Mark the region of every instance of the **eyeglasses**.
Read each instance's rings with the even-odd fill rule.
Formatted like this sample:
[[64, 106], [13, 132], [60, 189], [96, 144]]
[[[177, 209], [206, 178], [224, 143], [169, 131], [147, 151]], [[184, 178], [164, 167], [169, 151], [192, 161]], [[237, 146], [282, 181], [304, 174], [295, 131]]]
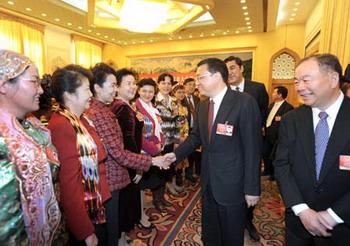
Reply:
[[40, 78], [28, 79], [23, 79], [22, 77], [22, 80], [31, 82], [33, 84], [37, 87], [39, 88], [41, 85], [41, 79]]
[[210, 73], [205, 73], [207, 74], [197, 75], [196, 77], [197, 81], [201, 81], [202, 80], [206, 77], [208, 76], [212, 76], [214, 74]]

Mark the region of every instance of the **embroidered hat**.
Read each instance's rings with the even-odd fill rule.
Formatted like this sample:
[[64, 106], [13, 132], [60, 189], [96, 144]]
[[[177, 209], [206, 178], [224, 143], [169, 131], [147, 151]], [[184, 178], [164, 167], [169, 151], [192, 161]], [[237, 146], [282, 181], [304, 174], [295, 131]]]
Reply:
[[2, 82], [15, 78], [24, 72], [24, 71], [29, 65], [34, 63], [29, 59], [29, 58], [13, 51], [8, 50], [0, 49], [0, 82]]

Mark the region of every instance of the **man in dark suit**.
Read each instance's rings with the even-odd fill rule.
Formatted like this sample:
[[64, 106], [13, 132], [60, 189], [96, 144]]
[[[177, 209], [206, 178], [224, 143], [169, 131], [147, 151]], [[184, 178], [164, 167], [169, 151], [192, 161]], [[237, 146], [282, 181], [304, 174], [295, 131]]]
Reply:
[[288, 94], [288, 89], [283, 86], [276, 86], [273, 91], [272, 96], [273, 103], [270, 104], [268, 108], [268, 118], [267, 116], [265, 135], [264, 142], [263, 155], [265, 170], [266, 175], [270, 175], [269, 180], [275, 180], [274, 175], [274, 169], [272, 163], [277, 145], [278, 133], [281, 117], [286, 113], [293, 109], [293, 106], [286, 101], [286, 98]]
[[286, 246], [315, 245], [327, 245], [331, 246], [346, 245], [350, 243], [350, 128], [350, 99], [345, 97], [340, 90], [340, 80], [342, 69], [337, 57], [329, 54], [320, 54], [305, 58], [297, 65], [295, 72], [295, 87], [298, 94], [303, 101], [304, 105], [286, 114], [282, 119], [280, 127], [278, 144], [275, 161], [274, 161], [276, 176], [282, 197], [286, 207]]
[[[261, 121], [261, 134], [263, 134], [266, 120], [267, 116], [268, 99], [268, 95], [264, 84], [258, 82], [246, 80], [243, 76], [244, 68], [242, 60], [238, 57], [233, 56], [229, 56], [224, 60], [229, 71], [229, 75], [228, 82], [232, 90], [243, 92], [247, 93], [254, 97], [259, 106]], [[260, 237], [253, 223], [253, 217], [254, 205], [247, 210], [247, 220], [246, 229], [247, 229], [251, 239], [255, 241], [259, 241]]]
[[244, 241], [245, 211], [247, 207], [255, 205], [259, 199], [260, 191], [260, 177], [259, 166], [261, 155], [261, 141], [259, 109], [256, 102], [250, 95], [233, 91], [227, 86], [228, 71], [224, 62], [216, 58], [208, 58], [198, 64], [196, 73], [198, 86], [201, 93], [210, 98], [199, 103], [197, 111], [198, 115], [193, 130], [185, 141], [175, 150], [175, 154], [167, 154], [167, 159], [180, 161], [201, 145], [202, 149], [202, 160], [201, 183], [203, 197], [202, 228], [204, 245], [242, 246]]
[[[188, 78], [184, 80], [183, 84], [185, 88], [186, 98], [185, 96], [184, 102], [187, 107], [188, 113], [189, 111], [188, 116], [187, 118], [189, 126], [189, 132], [191, 132], [193, 128], [194, 121], [197, 116], [196, 113], [196, 109], [198, 104], [200, 100], [197, 96], [193, 95], [193, 94], [195, 90], [195, 79], [191, 78]], [[194, 175], [199, 175], [200, 173], [200, 152], [196, 151], [194, 152], [188, 156], [189, 168], [188, 166], [185, 170], [185, 178], [194, 184], [196, 181]], [[194, 173], [194, 167], [195, 169], [195, 174]]]

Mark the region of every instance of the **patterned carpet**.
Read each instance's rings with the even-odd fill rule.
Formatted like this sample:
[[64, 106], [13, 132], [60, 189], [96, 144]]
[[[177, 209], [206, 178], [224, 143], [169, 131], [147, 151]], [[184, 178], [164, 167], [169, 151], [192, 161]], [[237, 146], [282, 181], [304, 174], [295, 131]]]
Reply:
[[[185, 192], [179, 197], [171, 196], [167, 199], [173, 203], [173, 207], [169, 208], [167, 213], [158, 213], [151, 204], [151, 196], [147, 196], [146, 201], [146, 213], [149, 215], [156, 227], [152, 229], [148, 230], [136, 228], [129, 236], [133, 239], [133, 246], [163, 245], [186, 246], [198, 246], [203, 245], [200, 238], [201, 232], [201, 203], [199, 189], [199, 185], [192, 186], [186, 183], [185, 186]], [[262, 197], [255, 210], [254, 222], [261, 236], [261, 242], [252, 242], [246, 234], [244, 246], [267, 245], [280, 246], [284, 245], [284, 241], [283, 237], [284, 231], [284, 225], [283, 220], [284, 208], [277, 189], [276, 182], [272, 182], [263, 178], [262, 183]]]

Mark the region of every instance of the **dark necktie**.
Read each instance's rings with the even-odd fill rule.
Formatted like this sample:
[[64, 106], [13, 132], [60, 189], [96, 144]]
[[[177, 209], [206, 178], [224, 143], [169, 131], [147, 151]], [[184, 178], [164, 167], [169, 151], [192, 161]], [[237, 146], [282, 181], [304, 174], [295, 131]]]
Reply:
[[189, 108], [190, 110], [192, 115], [194, 116], [195, 112], [195, 109], [193, 104], [191, 100], [191, 96], [189, 96], [187, 97]]
[[236, 86], [235, 89], [236, 91], [240, 92], [240, 90], [239, 86]]
[[315, 150], [316, 170], [316, 175], [318, 181], [320, 173], [322, 166], [323, 160], [329, 138], [329, 129], [327, 121], [328, 114], [325, 112], [320, 112], [318, 116], [319, 116], [320, 119], [316, 127], [315, 132]]
[[208, 109], [208, 137], [210, 141], [210, 139], [211, 133], [213, 121], [214, 113], [214, 101], [211, 99], [210, 98]]

